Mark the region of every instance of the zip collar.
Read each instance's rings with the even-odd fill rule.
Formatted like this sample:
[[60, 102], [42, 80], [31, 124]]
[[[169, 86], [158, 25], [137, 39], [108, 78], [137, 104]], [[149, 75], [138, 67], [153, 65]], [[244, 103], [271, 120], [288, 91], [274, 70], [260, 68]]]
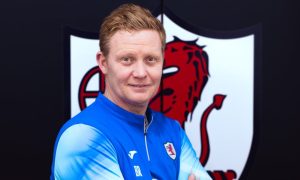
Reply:
[[[117, 105], [110, 100], [101, 93], [99, 93], [97, 98], [95, 102], [96, 106], [100, 106], [100, 104], [102, 109], [104, 107], [107, 111], [111, 112], [114, 116], [118, 117], [117, 119], [124, 121], [144, 127], [144, 133], [147, 132], [147, 131], [153, 120], [152, 111], [150, 108], [147, 108], [146, 113], [146, 115], [142, 115], [133, 113], [126, 110]], [[147, 119], [147, 126], [145, 126], [145, 119]]]

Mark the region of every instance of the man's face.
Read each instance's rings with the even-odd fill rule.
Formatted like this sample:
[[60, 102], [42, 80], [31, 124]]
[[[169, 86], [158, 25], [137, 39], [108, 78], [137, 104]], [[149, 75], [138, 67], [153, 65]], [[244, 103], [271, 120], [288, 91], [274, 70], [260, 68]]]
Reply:
[[129, 110], [133, 107], [147, 107], [150, 100], [156, 93], [160, 83], [162, 72], [163, 61], [162, 44], [158, 32], [151, 30], [143, 30], [139, 31], [134, 31], [130, 32], [126, 31], [118, 31], [112, 36], [109, 42], [109, 54], [105, 57], [102, 55], [102, 59], [98, 57], [98, 62], [101, 69], [105, 76], [106, 84], [105, 91], [105, 95], [115, 103], [120, 106], [128, 110]]

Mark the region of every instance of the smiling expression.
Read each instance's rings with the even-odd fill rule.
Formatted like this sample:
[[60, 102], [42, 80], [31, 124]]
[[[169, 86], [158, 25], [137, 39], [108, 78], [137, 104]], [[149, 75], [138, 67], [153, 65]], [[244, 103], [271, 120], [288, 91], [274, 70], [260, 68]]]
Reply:
[[160, 84], [162, 74], [163, 58], [163, 53], [161, 41], [158, 32], [151, 30], [142, 30], [140, 31], [117, 31], [111, 38], [109, 42], [109, 52], [107, 56], [105, 56], [100, 52], [97, 53], [97, 61], [99, 66], [105, 77], [105, 91], [104, 95], [116, 104], [129, 111], [139, 114], [144, 114], [151, 98], [155, 95]]

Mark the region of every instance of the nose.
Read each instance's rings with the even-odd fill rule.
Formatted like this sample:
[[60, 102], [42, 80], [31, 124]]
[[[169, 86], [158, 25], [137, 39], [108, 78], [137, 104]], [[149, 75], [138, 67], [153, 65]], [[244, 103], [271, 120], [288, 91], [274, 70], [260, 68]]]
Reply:
[[133, 68], [133, 76], [136, 78], [145, 78], [147, 75], [147, 69], [146, 65], [142, 62], [136, 62], [135, 66]]

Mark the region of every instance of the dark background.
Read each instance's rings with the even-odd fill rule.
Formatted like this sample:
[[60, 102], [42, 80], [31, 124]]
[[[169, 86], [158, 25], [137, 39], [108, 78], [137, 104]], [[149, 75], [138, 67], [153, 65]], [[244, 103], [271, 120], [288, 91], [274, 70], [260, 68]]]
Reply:
[[[10, 1], [2, 1], [0, 7], [0, 54], [1, 102], [0, 134], [1, 152], [1, 164], [0, 179], [49, 179], [53, 147], [54, 141], [59, 128], [65, 120], [64, 109], [65, 89], [64, 72], [64, 46], [63, 39], [64, 27], [69, 26], [89, 32], [97, 32], [102, 19], [106, 15], [113, 9], [124, 2], [133, 2], [144, 6], [153, 11], [159, 9], [161, 1], [157, 0], [126, 1], [116, 0], [100, 0], [96, 1], [76, 0], [26, 0], [12, 0]], [[285, 179], [299, 179], [299, 156], [300, 118], [298, 117], [300, 84], [299, 74], [300, 7], [295, 1], [283, 0], [189, 0], [180, 1], [165, 0], [164, 5], [180, 18], [193, 26], [215, 30], [228, 31], [248, 27], [260, 23], [262, 24], [262, 51], [261, 58], [262, 72], [260, 78], [262, 86], [260, 93], [259, 128], [257, 129], [258, 139], [253, 158], [250, 162], [249, 169], [245, 175], [245, 179]]]

